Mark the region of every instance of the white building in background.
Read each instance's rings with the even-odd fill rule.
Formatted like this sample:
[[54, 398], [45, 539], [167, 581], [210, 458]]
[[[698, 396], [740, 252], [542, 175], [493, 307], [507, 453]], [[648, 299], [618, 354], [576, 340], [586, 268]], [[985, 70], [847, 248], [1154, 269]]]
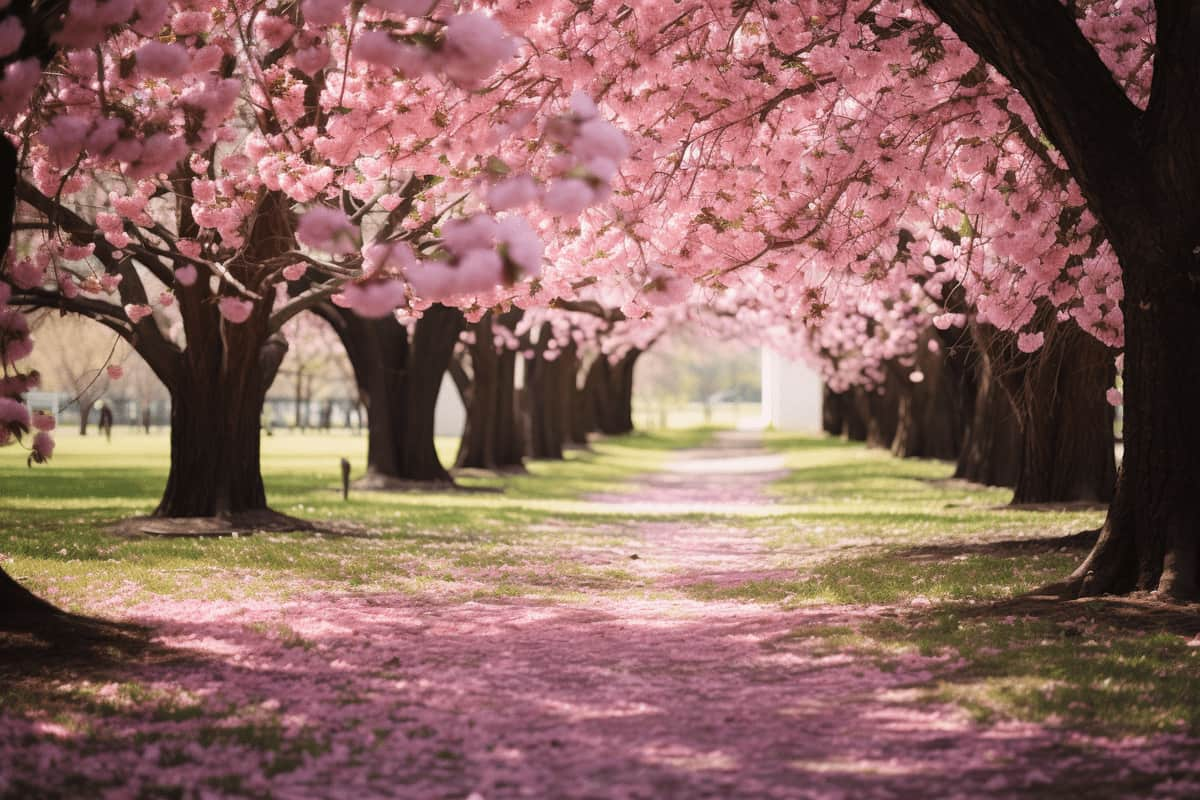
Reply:
[[816, 433], [822, 431], [822, 381], [817, 372], [803, 362], [789, 360], [775, 352], [764, 348], [762, 352], [761, 371], [763, 425], [778, 430]]
[[434, 431], [436, 436], [445, 436], [458, 437], [462, 435], [466, 421], [466, 410], [461, 398], [459, 391], [449, 373], [443, 376], [442, 384], [438, 395], [435, 411]]

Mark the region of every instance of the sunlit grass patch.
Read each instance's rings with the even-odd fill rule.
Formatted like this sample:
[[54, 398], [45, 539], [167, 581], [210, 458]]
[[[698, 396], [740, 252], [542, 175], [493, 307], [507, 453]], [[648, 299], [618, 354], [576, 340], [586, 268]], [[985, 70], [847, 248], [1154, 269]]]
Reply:
[[795, 578], [755, 580], [729, 586], [700, 581], [687, 587], [689, 595], [703, 600], [730, 599], [798, 605], [820, 603], [855, 605], [899, 604], [919, 600], [932, 602], [971, 599], [985, 600], [1007, 598], [1033, 589], [1065, 574], [1078, 560], [1078, 555], [1063, 554], [998, 556], [990, 555], [966, 555], [938, 561], [917, 561], [906, 558], [904, 550], [888, 549], [883, 552], [859, 557], [837, 558], [796, 571]]
[[1006, 607], [946, 607], [864, 626], [860, 632], [873, 646], [909, 648], [924, 655], [949, 653], [963, 660], [962, 667], [938, 676], [924, 688], [929, 699], [955, 702], [969, 709], [980, 722], [1001, 717], [1027, 719], [1112, 734], [1175, 732], [1200, 733], [1200, 648], [1190, 645], [1188, 636], [1169, 630], [1155, 630], [1156, 623], [1147, 618], [1144, 631], [1112, 623], [1102, 603], [1078, 603], [1051, 615], [1006, 612]]

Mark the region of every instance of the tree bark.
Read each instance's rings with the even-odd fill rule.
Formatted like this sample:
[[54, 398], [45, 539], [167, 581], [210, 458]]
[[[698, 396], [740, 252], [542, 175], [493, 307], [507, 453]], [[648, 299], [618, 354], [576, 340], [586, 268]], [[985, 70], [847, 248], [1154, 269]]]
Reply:
[[[906, 373], [898, 378], [899, 385], [896, 435], [892, 444], [892, 451], [896, 456], [950, 460], [956, 460], [960, 454], [967, 428], [968, 400], [966, 393], [965, 365], [955, 346], [947, 347], [933, 330], [920, 343], [913, 369], [922, 372], [923, 380], [913, 383]], [[934, 349], [928, 347], [932, 341]]]
[[33, 624], [38, 624], [46, 621], [50, 618], [64, 615], [55, 606], [31, 593], [8, 575], [4, 570], [0, 568], [0, 630], [24, 629]]
[[268, 510], [260, 463], [261, 419], [266, 392], [274, 378], [287, 347], [282, 337], [267, 335], [268, 308], [259, 308], [240, 326], [218, 321], [203, 330], [194, 325], [184, 354], [185, 364], [167, 384], [171, 397], [171, 463], [166, 487], [154, 515], [160, 517], [210, 517]]
[[1107, 502], [1112, 499], [1116, 478], [1113, 408], [1106, 400], [1106, 391], [1116, 381], [1113, 354], [1103, 344], [1074, 325], [1050, 321], [1043, 348], [1033, 354], [1016, 398], [1022, 431], [1021, 473], [1015, 488], [1013, 503]]
[[614, 363], [601, 353], [592, 363], [585, 380], [584, 391], [589, 398], [590, 416], [594, 418], [597, 430], [607, 435], [620, 435], [632, 432], [634, 428], [632, 417], [632, 396], [635, 365], [642, 352], [637, 349], [632, 349]]
[[899, 422], [898, 383], [894, 376], [889, 376], [884, 384], [874, 389], [865, 391], [866, 403], [868, 410], [866, 444], [870, 447], [890, 449], [895, 438]]
[[1108, 517], [1093, 551], [1066, 584], [1069, 590], [1085, 595], [1141, 589], [1180, 599], [1200, 598], [1200, 360], [1200, 139], [1200, 47], [1200, 4], [1162, 0], [1156, 3], [1155, 61], [1150, 99], [1144, 111], [1133, 104], [1076, 24], [1069, 7], [1052, 0], [1010, 0], [999, 4], [964, 0], [925, 0], [962, 39], [1003, 73], [1031, 106], [1043, 131], [1062, 154], [1091, 208], [1104, 228], [1123, 269], [1125, 354], [1125, 453]]
[[[490, 311], [474, 327], [474, 341], [469, 348], [472, 371], [470, 386], [464, 399], [467, 410], [467, 418], [456, 462], [457, 467], [495, 470], [521, 469], [523, 465], [523, 439], [515, 402], [515, 386], [516, 353], [506, 347], [497, 353], [493, 335], [493, 315]], [[510, 329], [516, 326], [523, 314], [520, 309], [513, 309], [500, 315], [497, 321]]]
[[870, 414], [869, 398], [866, 391], [860, 387], [853, 387], [847, 394], [848, 401], [845, 408], [843, 435], [848, 441], [857, 442], [867, 442]]
[[954, 477], [989, 486], [1015, 487], [1020, 474], [1021, 435], [1012, 404], [991, 373], [984, 365], [977, 368], [976, 395], [973, 404], [971, 421], [966, 432], [958, 460]]
[[839, 436], [843, 434], [846, 423], [846, 406], [848, 401], [845, 393], [834, 391], [826, 384], [823, 388], [822, 409], [822, 427], [824, 432], [832, 436]]
[[560, 352], [552, 361], [545, 358], [547, 338], [551, 335], [549, 323], [544, 323], [533, 356], [525, 358], [525, 422], [527, 437], [527, 453], [531, 458], [549, 460], [562, 460], [566, 431], [564, 415], [564, 355]]
[[82, 436], [86, 436], [88, 432], [89, 420], [93, 408], [93, 404], [80, 402], [78, 407], [80, 416], [79, 433]]
[[411, 482], [450, 484], [454, 482], [437, 455], [434, 430], [437, 399], [463, 324], [462, 311], [437, 304], [427, 309], [415, 326], [411, 339], [406, 328], [393, 318], [367, 319], [331, 305], [322, 305], [313, 310], [333, 325], [347, 351], [368, 416], [368, 455], [367, 474], [361, 485], [380, 488]]

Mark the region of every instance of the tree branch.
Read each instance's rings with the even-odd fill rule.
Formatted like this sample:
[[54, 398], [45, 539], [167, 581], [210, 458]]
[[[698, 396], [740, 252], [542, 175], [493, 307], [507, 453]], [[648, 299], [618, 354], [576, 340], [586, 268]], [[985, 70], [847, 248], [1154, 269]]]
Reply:
[[1094, 212], [1106, 222], [1140, 211], [1139, 198], [1129, 191], [1132, 176], [1141, 171], [1140, 121], [1143, 113], [1131, 102], [1079, 28], [1069, 9], [1056, 0], [923, 0], [969, 47], [999, 70], [1031, 106], [1044, 133], [1062, 153]]

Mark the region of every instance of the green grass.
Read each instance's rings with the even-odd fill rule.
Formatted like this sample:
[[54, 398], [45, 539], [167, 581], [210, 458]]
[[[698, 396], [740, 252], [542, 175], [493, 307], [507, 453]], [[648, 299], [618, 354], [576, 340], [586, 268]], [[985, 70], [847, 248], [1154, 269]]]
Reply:
[[[1051, 512], [1007, 509], [1010, 491], [955, 483], [946, 463], [904, 459], [833, 440], [766, 434], [767, 447], [784, 454], [789, 473], [770, 487], [773, 502], [739, 512], [656, 515], [656, 521], [745, 528], [768, 550], [769, 575], [753, 564], [744, 580], [682, 580], [663, 586], [648, 583], [626, 560], [637, 546], [636, 523], [618, 503], [597, 503], [590, 496], [636, 493], [638, 475], [657, 469], [679, 448], [703, 445], [713, 431], [697, 429], [613, 438], [569, 453], [565, 462], [531, 462], [528, 474], [495, 476], [475, 472], [461, 479], [465, 492], [352, 493], [349, 503], [339, 497], [338, 459], [346, 456], [360, 472], [365, 464], [365, 440], [346, 434], [280, 434], [263, 440], [263, 473], [273, 508], [306, 519], [354, 522], [363, 535], [338, 537], [280, 533], [218, 539], [117, 539], [104, 526], [154, 508], [168, 466], [166, 437], [119, 432], [114, 442], [64, 435], [52, 464], [29, 470], [18, 448], [0, 450], [0, 551], [6, 571], [69, 609], [98, 611], [160, 596], [233, 599], [249, 595], [282, 597], [316, 589], [434, 593], [448, 601], [527, 596], [571, 604], [602, 595], [741, 601], [786, 609], [821, 604], [879, 609], [875, 617], [849, 616], [850, 623], [798, 628], [791, 638], [804, 647], [856, 654], [885, 666], [908, 654], [943, 655], [948, 659], [920, 689], [929, 700], [959, 703], [981, 719], [1059, 720], [1084, 729], [1123, 734], [1183, 730], [1200, 733], [1200, 649], [1186, 643], [1200, 628], [1198, 613], [1113, 601], [1035, 602], [1021, 596], [1072, 571], [1087, 549], [1062, 537], [1099, 526], [1102, 510]], [[187, 698], [92, 697], [82, 694], [61, 698], [67, 704], [150, 702], [166, 715], [192, 713]], [[298, 651], [313, 646], [294, 631], [282, 626], [258, 632]], [[44, 696], [23, 699], [0, 687], [0, 704], [48, 702]], [[444, 460], [452, 461], [456, 441], [438, 441]], [[271, 738], [269, 721], [243, 734]], [[608, 554], [610, 559], [584, 559], [580, 552]], [[281, 767], [303, 753], [282, 753]]]
[[[650, 435], [640, 434], [596, 442], [590, 450], [571, 450], [563, 462], [531, 462], [526, 475], [463, 477], [462, 486], [480, 491], [411, 492], [353, 492], [348, 503], [340, 498], [338, 460], [347, 456], [359, 471], [365, 464], [365, 440], [343, 434], [281, 434], [263, 439], [263, 472], [270, 503], [277, 510], [307, 519], [357, 523], [365, 536], [337, 537], [267, 533], [234, 539], [120, 539], [105, 531], [108, 525], [126, 517], [149, 513], [157, 502], [168, 466], [167, 437], [119, 432], [111, 444], [98, 437], [63, 436], [51, 464], [28, 470], [17, 447], [0, 450], [0, 519], [0, 549], [8, 571], [68, 608], [84, 610], [114, 586], [122, 586], [127, 600], [157, 595], [234, 597], [250, 590], [284, 592], [316, 583], [361, 590], [388, 588], [418, 591], [451, 582], [461, 570], [498, 571], [508, 584], [502, 594], [524, 584], [545, 592], [546, 575], [561, 572], [566, 580], [612, 582], [600, 569], [595, 579], [577, 562], [564, 559], [572, 546], [611, 547], [622, 541], [617, 506], [588, 502], [589, 493], [629, 491], [631, 476], [653, 469], [675, 448], [702, 443], [712, 431], [697, 430]], [[438, 441], [443, 459], [451, 462], [457, 441]], [[230, 571], [242, 577], [241, 584], [223, 579]], [[479, 586], [463, 590], [478, 597]]]

